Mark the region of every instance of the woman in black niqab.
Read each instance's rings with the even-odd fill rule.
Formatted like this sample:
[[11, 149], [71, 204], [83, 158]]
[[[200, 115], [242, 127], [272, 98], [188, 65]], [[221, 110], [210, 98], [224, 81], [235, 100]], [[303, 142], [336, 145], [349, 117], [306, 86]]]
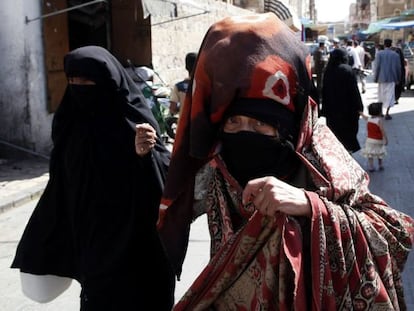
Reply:
[[321, 114], [326, 117], [326, 121], [328, 126], [339, 140], [351, 154], [361, 149], [357, 137], [359, 126], [359, 119], [363, 112], [363, 102], [358, 87], [357, 79], [355, 73], [350, 65], [348, 65], [348, 52], [343, 48], [335, 48], [330, 54], [329, 60], [325, 70], [322, 88], [322, 109]]
[[[54, 145], [51, 156], [49, 182], [30, 219], [18, 247], [12, 268], [19, 268], [21, 272], [38, 275], [53, 275], [75, 279], [82, 285], [81, 310], [171, 310], [174, 298], [174, 277], [159, 239], [156, 227], [160, 197], [170, 158], [170, 154], [160, 139], [159, 128], [142, 94], [117, 59], [102, 47], [88, 46], [74, 50], [65, 56], [64, 67], [67, 79], [80, 78], [90, 80], [92, 84], [69, 84], [54, 118], [52, 126], [52, 138]], [[156, 144], [150, 153], [140, 158], [135, 151], [135, 125], [139, 123], [149, 123], [157, 132]], [[155, 295], [158, 299], [149, 301]]]

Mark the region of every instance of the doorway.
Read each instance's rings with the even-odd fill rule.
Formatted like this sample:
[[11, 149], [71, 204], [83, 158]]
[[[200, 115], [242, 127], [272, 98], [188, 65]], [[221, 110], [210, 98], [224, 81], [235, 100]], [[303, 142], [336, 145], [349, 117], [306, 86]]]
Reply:
[[[63, 66], [63, 58], [69, 51], [85, 45], [97, 45], [108, 49], [125, 67], [129, 59], [134, 65], [151, 67], [152, 59], [151, 36], [151, 24], [150, 17], [144, 20], [141, 0], [109, 0], [101, 2], [86, 0], [45, 0], [43, 4], [42, 12], [44, 15], [56, 12], [63, 12], [43, 19], [43, 32], [46, 70], [47, 90], [47, 108], [50, 113], [55, 112], [63, 95], [67, 84]], [[69, 10], [78, 6], [83, 6], [78, 8]]]

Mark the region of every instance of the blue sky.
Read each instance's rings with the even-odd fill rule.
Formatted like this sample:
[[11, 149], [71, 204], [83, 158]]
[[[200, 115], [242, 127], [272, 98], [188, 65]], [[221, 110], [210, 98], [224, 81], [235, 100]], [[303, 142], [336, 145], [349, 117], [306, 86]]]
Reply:
[[315, 6], [317, 10], [318, 21], [322, 22], [326, 22], [330, 21], [332, 22], [345, 20], [344, 19], [348, 16], [349, 12], [349, 5], [352, 3], [356, 3], [356, 0], [315, 0]]

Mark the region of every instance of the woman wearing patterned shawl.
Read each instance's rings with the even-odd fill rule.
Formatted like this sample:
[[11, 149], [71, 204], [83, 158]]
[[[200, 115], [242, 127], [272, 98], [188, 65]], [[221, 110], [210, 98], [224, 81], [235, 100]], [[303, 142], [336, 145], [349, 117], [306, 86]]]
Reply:
[[[163, 179], [166, 174], [171, 154], [161, 141], [158, 126], [142, 94], [118, 60], [105, 49], [97, 46], [85, 46], [72, 51], [64, 57], [64, 67], [68, 82], [65, 94], [54, 116], [52, 127], [53, 148], [50, 163], [50, 180], [27, 225], [18, 246], [12, 266], [21, 270], [23, 292], [36, 301], [47, 302], [59, 295], [74, 278], [81, 284], [80, 310], [84, 311], [99, 310], [161, 310], [170, 311], [174, 301], [174, 276], [159, 238], [156, 225], [160, 200], [163, 188]], [[150, 299], [156, 293], [157, 300]]]
[[[371, 193], [368, 188], [368, 175], [352, 158], [327, 127], [318, 121], [316, 104], [309, 95], [311, 91], [309, 57], [306, 48], [272, 13], [258, 15], [227, 18], [213, 25], [208, 32], [200, 49], [192, 83], [192, 94], [187, 96], [183, 109], [175, 143], [160, 214], [159, 229], [165, 246], [179, 278], [187, 247], [190, 224], [193, 218], [195, 180], [202, 167], [207, 183], [205, 200], [201, 200], [207, 213], [211, 240], [211, 258], [209, 263], [175, 307], [175, 310], [344, 310], [405, 310], [401, 273], [412, 245], [414, 229], [412, 219], [388, 206], [381, 198]], [[272, 126], [276, 131], [264, 138], [245, 130], [238, 132], [231, 129], [243, 118], [257, 119], [256, 126]]]
[[187, 292], [175, 306], [176, 310], [405, 310], [401, 273], [413, 242], [414, 222], [410, 217], [390, 207], [379, 197], [370, 193], [368, 175], [354, 160], [326, 126], [318, 121], [317, 106], [309, 95], [311, 90], [310, 59], [304, 44], [273, 13], [227, 18], [211, 26], [202, 43], [192, 80], [192, 94], [188, 93], [181, 116], [160, 211], [159, 230], [165, 247], [179, 279], [187, 248], [190, 225], [194, 215], [196, 174], [203, 171], [207, 194], [201, 202], [207, 214], [211, 241], [210, 261]]

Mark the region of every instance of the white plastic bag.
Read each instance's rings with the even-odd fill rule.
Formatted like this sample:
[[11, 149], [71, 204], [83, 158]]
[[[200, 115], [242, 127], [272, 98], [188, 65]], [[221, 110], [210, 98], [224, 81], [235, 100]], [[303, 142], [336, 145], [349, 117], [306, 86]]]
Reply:
[[60, 295], [69, 288], [72, 282], [72, 279], [53, 275], [37, 275], [21, 272], [20, 275], [22, 290], [25, 296], [37, 302], [41, 303], [45, 303], [49, 302], [53, 300]]

